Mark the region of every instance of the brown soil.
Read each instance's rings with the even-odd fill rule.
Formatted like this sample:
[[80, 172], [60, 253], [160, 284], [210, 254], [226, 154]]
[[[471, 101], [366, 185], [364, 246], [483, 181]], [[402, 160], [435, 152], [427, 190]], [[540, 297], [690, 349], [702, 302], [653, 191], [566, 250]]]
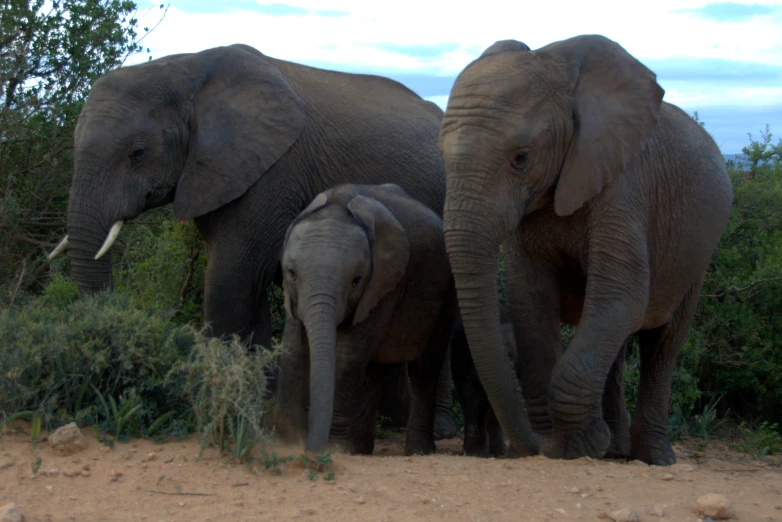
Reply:
[[[198, 444], [194, 438], [157, 444], [147, 440], [134, 440], [111, 448], [97, 442], [90, 429], [82, 430], [89, 443], [86, 450], [68, 457], [54, 455], [45, 441], [38, 444], [35, 453], [43, 459], [36, 475], [31, 472], [34, 459], [28, 427], [21, 425], [0, 440], [0, 507], [15, 501], [27, 522], [71, 520], [86, 521], [274, 521], [281, 520], [390, 521], [446, 520], [451, 521], [593, 521], [605, 517], [605, 513], [628, 507], [636, 511], [641, 521], [699, 521], [695, 512], [696, 498], [707, 493], [722, 493], [733, 503], [738, 521], [782, 521], [782, 469], [778, 460], [758, 462], [729, 451], [724, 445], [712, 442], [704, 452], [691, 451], [684, 445], [675, 446], [678, 464], [666, 468], [634, 462], [583, 459], [561, 462], [538, 457], [515, 460], [482, 459], [459, 456], [460, 439], [439, 442], [436, 456], [404, 457], [400, 440], [378, 440], [373, 456], [334, 455], [335, 481], [323, 481], [323, 472], [312, 482], [301, 464], [287, 464], [279, 476], [265, 470], [258, 462], [255, 473], [208, 450], [198, 459]], [[280, 455], [299, 455], [299, 448], [275, 448]], [[664, 519], [650, 514], [653, 505], [663, 508]]]

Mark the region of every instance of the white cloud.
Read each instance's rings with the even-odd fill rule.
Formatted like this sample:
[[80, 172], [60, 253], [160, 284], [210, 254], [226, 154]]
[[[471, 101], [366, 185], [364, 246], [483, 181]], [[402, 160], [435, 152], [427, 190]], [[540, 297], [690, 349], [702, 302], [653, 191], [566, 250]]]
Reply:
[[[629, 2], [625, 0], [600, 0], [567, 4], [489, 0], [459, 3], [452, 0], [400, 0], [382, 2], [362, 0], [257, 0], [258, 5], [281, 4], [312, 11], [308, 14], [277, 16], [256, 11], [250, 2], [230, 0], [212, 4], [208, 13], [197, 13], [191, 0], [174, 0], [163, 23], [143, 41], [155, 58], [175, 53], [195, 52], [216, 46], [245, 43], [272, 57], [328, 68], [393, 75], [401, 73], [453, 77], [495, 40], [519, 39], [534, 49], [555, 41], [582, 34], [601, 34], [616, 41], [641, 61], [677, 58], [708, 58], [782, 66], [782, 12], [735, 21], [719, 22], [676, 11], [702, 8], [709, 0], [657, 0], [653, 2]], [[773, 126], [782, 98], [782, 87], [768, 86], [773, 79], [758, 83], [748, 72], [745, 77], [734, 77], [729, 88], [706, 79], [681, 80], [664, 74], [658, 77], [666, 91], [665, 99], [689, 111], [732, 106], [738, 123], [740, 107], [767, 113]], [[440, 82], [425, 96], [444, 109], [448, 101], [447, 82]], [[139, 25], [154, 25], [160, 15], [159, 3], [150, 1], [152, 8]], [[317, 11], [345, 11], [345, 16], [318, 16]], [[763, 4], [782, 7], [782, 0], [763, 0]], [[147, 60], [144, 54], [131, 57], [128, 64]], [[746, 128], [736, 128], [737, 139], [743, 140]], [[728, 0], [734, 3], [756, 4], [758, 0]], [[735, 141], [726, 146], [735, 148], [742, 141]], [[757, 125], [745, 119], [740, 125]], [[766, 109], [776, 105], [776, 112]]]
[[[166, 19], [144, 43], [158, 56], [179, 52], [192, 52], [215, 46], [241, 42], [251, 45], [274, 57], [303, 62], [324, 61], [330, 63], [381, 66], [414, 71], [425, 70], [439, 74], [457, 73], [487, 46], [499, 39], [516, 38], [535, 48], [551, 42], [580, 34], [599, 33], [615, 40], [640, 59], [690, 56], [742, 60], [751, 59], [782, 66], [782, 20], [762, 17], [739, 23], [719, 23], [673, 12], [679, 9], [698, 7], [704, 3], [697, 0], [666, 0], [644, 3], [610, 0], [574, 3], [566, 6], [540, 2], [509, 3], [504, 0], [483, 0], [479, 3], [409, 0], [382, 3], [363, 0], [273, 0], [258, 4], [280, 3], [305, 9], [346, 11], [348, 16], [322, 17], [316, 15], [274, 16], [245, 9], [214, 13], [187, 13], [187, 2], [171, 6]], [[401, 46], [457, 43], [460, 48], [432, 61], [371, 47], [384, 42]], [[769, 4], [782, 6], [782, 0], [775, 0]], [[150, 18], [157, 15], [158, 10], [153, 8]], [[248, 6], [242, 1], [237, 7]]]

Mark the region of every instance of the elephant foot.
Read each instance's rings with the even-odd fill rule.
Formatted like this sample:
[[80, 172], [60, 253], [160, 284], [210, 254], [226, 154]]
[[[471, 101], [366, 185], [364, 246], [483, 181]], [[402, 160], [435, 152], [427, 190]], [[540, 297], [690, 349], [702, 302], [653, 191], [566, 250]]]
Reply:
[[437, 410], [435, 416], [433, 432], [434, 439], [435, 441], [439, 440], [448, 439], [455, 437], [458, 431], [456, 424], [449, 411]]
[[642, 461], [650, 465], [663, 466], [672, 465], [676, 463], [676, 457], [667, 437], [661, 436], [654, 434], [649, 434], [633, 441], [630, 458]]
[[603, 458], [618, 459], [630, 459], [630, 447], [629, 434], [625, 433], [618, 433], [614, 431], [611, 436], [611, 442], [603, 457]]
[[489, 455], [496, 458], [502, 458], [506, 456], [507, 452], [507, 446], [504, 441], [500, 441], [496, 442], [492, 441], [489, 448]]
[[433, 440], [418, 439], [416, 440], [408, 440], [405, 445], [405, 455], [409, 456], [414, 455], [427, 455], [435, 453], [436, 447]]
[[555, 427], [551, 436], [544, 436], [541, 451], [546, 457], [554, 459], [576, 459], [586, 456], [597, 459], [603, 457], [611, 442], [611, 433], [606, 423], [601, 419], [592, 419], [586, 429], [563, 432], [558, 432]]

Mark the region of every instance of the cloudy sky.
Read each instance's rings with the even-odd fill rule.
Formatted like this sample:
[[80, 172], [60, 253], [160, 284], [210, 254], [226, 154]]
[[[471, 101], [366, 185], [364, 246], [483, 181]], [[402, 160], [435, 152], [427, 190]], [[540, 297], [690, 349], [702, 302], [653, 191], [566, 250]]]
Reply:
[[[782, 0], [711, 2], [707, 0], [658, 0], [646, 2], [627, 0], [604, 0], [561, 2], [527, 2], [500, 0], [396, 0], [383, 2], [364, 0], [172, 0], [164, 21], [143, 42], [154, 58], [174, 53], [195, 52], [215, 46], [246, 43], [273, 57], [330, 69], [378, 74], [394, 78], [443, 108], [456, 75], [494, 41], [511, 38], [521, 40], [534, 49], [578, 34], [601, 34], [616, 41], [655, 72], [666, 93], [665, 99], [691, 113], [696, 110], [724, 154], [739, 153], [748, 142], [747, 131], [756, 137], [768, 122], [775, 141], [782, 135]], [[153, 25], [160, 17], [159, 2], [136, 0], [142, 9], [140, 26]], [[127, 63], [147, 60], [145, 56], [134, 56]]]

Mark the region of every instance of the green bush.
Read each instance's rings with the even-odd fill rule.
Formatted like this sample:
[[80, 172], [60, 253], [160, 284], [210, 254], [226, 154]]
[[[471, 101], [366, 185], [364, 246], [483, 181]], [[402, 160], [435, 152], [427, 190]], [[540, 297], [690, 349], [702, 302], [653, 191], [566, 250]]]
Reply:
[[175, 363], [168, 374], [167, 382], [174, 388], [187, 394], [194, 415], [195, 431], [199, 434], [202, 450], [207, 447], [216, 447], [223, 451], [229, 451], [237, 462], [248, 462], [254, 458], [252, 452], [257, 446], [264, 452], [268, 438], [263, 426], [264, 415], [271, 410], [272, 401], [268, 394], [265, 372], [275, 365], [279, 354], [279, 350], [260, 350], [250, 353], [247, 346], [235, 336], [229, 341], [223, 341], [215, 338], [207, 339], [195, 345], [186, 360]]
[[138, 226], [131, 226], [118, 249], [120, 254], [114, 256], [118, 261], [115, 271], [115, 291], [129, 295], [136, 302], [144, 306], [175, 310], [173, 320], [178, 323], [188, 323], [197, 327], [203, 323], [203, 300], [204, 274], [206, 263], [204, 243], [192, 220], [182, 225], [176, 220], [170, 208], [165, 208], [144, 216], [144, 222]]
[[743, 151], [751, 166], [750, 171], [740, 171], [729, 164], [729, 170], [734, 189], [733, 209], [728, 226], [714, 255], [703, 288], [698, 310], [678, 363], [697, 380], [705, 402], [724, 394], [720, 406], [723, 413], [728, 409], [742, 418], [754, 421], [767, 420], [774, 423], [782, 422], [782, 210], [782, 166], [779, 161], [782, 144], [772, 146], [768, 127], [760, 142], [752, 141]]
[[169, 320], [171, 314], [158, 309], [140, 306], [125, 295], [104, 293], [66, 305], [62, 296], [69, 296], [67, 282], [55, 281], [48, 288], [41, 303], [0, 311], [0, 337], [4, 341], [0, 356], [0, 410], [9, 413], [42, 409], [47, 426], [52, 427], [74, 419], [83, 422], [100, 422], [99, 415], [90, 407], [99, 405], [99, 395], [120, 402], [138, 395], [144, 406], [139, 418], [142, 425], [148, 425], [168, 410], [184, 411], [186, 407], [181, 392], [163, 387], [163, 380], [175, 361], [185, 358], [197, 339], [197, 332], [190, 327], [175, 324]]
[[0, 356], [0, 408], [6, 418], [25, 412], [24, 417], [40, 416], [48, 430], [74, 420], [80, 425], [91, 424], [101, 440], [109, 442], [129, 436], [163, 436], [174, 433], [198, 432], [204, 444], [231, 450], [238, 460], [246, 460], [252, 448], [259, 446], [263, 449], [266, 437], [261, 420], [271, 404], [266, 394], [265, 372], [275, 364], [278, 350], [259, 350], [249, 353], [248, 347], [234, 339], [226, 340], [205, 337], [195, 328], [172, 321], [173, 312], [145, 305], [121, 293], [105, 293], [69, 303], [61, 296], [71, 296], [72, 283], [62, 277], [47, 286], [44, 299], [32, 304], [0, 311], [0, 338], [5, 340]]

